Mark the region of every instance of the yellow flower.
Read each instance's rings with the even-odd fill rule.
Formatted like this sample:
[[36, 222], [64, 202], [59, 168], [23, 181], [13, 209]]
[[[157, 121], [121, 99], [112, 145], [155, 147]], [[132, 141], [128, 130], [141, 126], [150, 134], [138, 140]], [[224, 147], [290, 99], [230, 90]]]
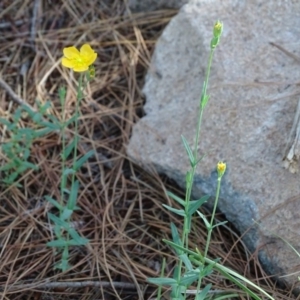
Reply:
[[226, 170], [226, 163], [220, 161], [219, 163], [218, 161], [217, 167], [218, 177], [222, 177]]
[[62, 65], [65, 67], [73, 69], [76, 72], [83, 72], [88, 70], [90, 65], [92, 65], [95, 61], [97, 57], [97, 53], [92, 49], [90, 45], [86, 44], [85, 44], [80, 48], [79, 52], [74, 46], [70, 47], [67, 47], [63, 49], [64, 56], [62, 59]]

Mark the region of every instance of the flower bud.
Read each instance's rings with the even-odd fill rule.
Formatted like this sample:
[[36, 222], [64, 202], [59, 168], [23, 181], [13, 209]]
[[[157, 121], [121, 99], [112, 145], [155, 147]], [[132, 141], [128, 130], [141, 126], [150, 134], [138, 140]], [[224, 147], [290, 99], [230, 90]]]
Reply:
[[213, 34], [215, 38], [220, 38], [221, 35], [223, 30], [223, 23], [222, 23], [219, 21], [217, 21], [214, 26], [213, 30]]
[[218, 178], [221, 178], [224, 174], [226, 170], [226, 163], [219, 161], [221, 162], [218, 162], [217, 166]]

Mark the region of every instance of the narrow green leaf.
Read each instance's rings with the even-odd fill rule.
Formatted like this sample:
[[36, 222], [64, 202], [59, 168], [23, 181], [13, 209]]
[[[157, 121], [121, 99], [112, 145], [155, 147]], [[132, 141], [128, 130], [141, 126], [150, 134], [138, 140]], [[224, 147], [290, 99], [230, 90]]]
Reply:
[[62, 261], [54, 265], [54, 269], [58, 269], [63, 271], [64, 272], [70, 269], [71, 266], [69, 265], [68, 261], [64, 260], [62, 260]]
[[78, 160], [75, 162], [74, 167], [74, 168], [76, 171], [79, 170], [82, 165], [91, 157], [95, 154], [95, 151], [93, 150], [91, 150], [89, 151]]
[[64, 209], [63, 208], [63, 206], [54, 199], [53, 198], [49, 196], [45, 196], [45, 199], [49, 202], [55, 207], [60, 210]]
[[25, 161], [24, 160], [23, 165], [26, 169], [30, 169], [37, 170], [40, 168], [38, 166], [27, 161]]
[[184, 217], [185, 215], [185, 211], [181, 209], [176, 209], [164, 204], [163, 203], [163, 207], [167, 208], [168, 210], [176, 214]]
[[59, 90], [59, 96], [61, 105], [63, 106], [65, 102], [66, 94], [66, 88], [64, 87], [60, 87]]
[[41, 114], [37, 112], [35, 113], [34, 114], [32, 118], [33, 122], [38, 123], [40, 122], [42, 118], [42, 114]]
[[[57, 128], [53, 126], [49, 127], [51, 126], [46, 126], [48, 127], [36, 130], [35, 134], [37, 138], [38, 137], [42, 137], [56, 130], [57, 130]], [[47, 125], [48, 123], [50, 124], [52, 123], [48, 122]]]
[[9, 127], [11, 126], [11, 122], [9, 120], [2, 118], [0, 118], [0, 123], [1, 123], [6, 126]]
[[211, 288], [212, 284], [207, 284], [209, 285], [206, 285], [204, 289], [202, 289], [201, 293], [197, 294], [195, 299], [198, 300], [205, 300], [207, 295], [209, 292]]
[[228, 223], [228, 221], [224, 221], [219, 223], [218, 223], [213, 226], [212, 228], [213, 228], [224, 225], [227, 223]]
[[73, 150], [75, 146], [75, 142], [76, 142], [74, 138], [67, 146], [64, 150], [65, 151], [61, 154], [62, 158], [64, 161], [67, 160], [68, 157]]
[[202, 197], [198, 200], [196, 200], [190, 201], [189, 205], [189, 209], [188, 212], [190, 216], [194, 214], [196, 211], [197, 210], [208, 200], [210, 196], [208, 195], [206, 195]]
[[62, 220], [56, 216], [50, 213], [48, 213], [48, 216], [51, 221], [55, 224], [60, 226], [66, 230], [67, 230], [68, 232], [70, 227], [68, 223], [63, 220]]
[[195, 159], [192, 151], [187, 141], [183, 135], [181, 135], [181, 138], [185, 149], [189, 158], [190, 163], [191, 167], [193, 167], [195, 162]]
[[177, 285], [177, 280], [176, 280], [172, 278], [168, 278], [161, 277], [157, 278], [147, 278], [147, 281], [150, 283], [157, 285], [166, 285], [168, 286]]
[[185, 207], [185, 203], [187, 203], [182, 199], [180, 198], [176, 195], [169, 191], [167, 191], [167, 195], [174, 200], [180, 204], [184, 207]]
[[75, 115], [73, 116], [69, 119], [69, 120], [65, 122], [64, 126], [67, 127], [71, 124], [74, 123], [75, 119], [76, 121], [77, 116]]
[[89, 240], [85, 238], [82, 238], [77, 232], [74, 228], [70, 228], [68, 231], [71, 236], [78, 246], [81, 245], [85, 245], [87, 244]]
[[179, 284], [183, 286], [187, 286], [186, 287], [191, 285], [191, 284], [199, 279], [199, 271], [193, 270], [188, 272], [181, 278], [180, 279]]
[[49, 101], [47, 101], [44, 105], [38, 104], [39, 110], [39, 112], [43, 115], [45, 115], [48, 109], [51, 108], [51, 102]]
[[[171, 228], [172, 238], [173, 242], [177, 245], [182, 246], [182, 243], [180, 238], [179, 235], [178, 231], [174, 223], [171, 223]], [[181, 255], [182, 253], [182, 251], [178, 251], [178, 249], [174, 248], [178, 255]]]
[[13, 161], [11, 162], [6, 164], [0, 167], [0, 171], [7, 171], [12, 169], [15, 168], [15, 165]]
[[189, 258], [186, 253], [184, 253], [179, 256], [181, 260], [182, 260], [186, 267], [188, 271], [194, 270], [193, 269], [193, 267]]
[[202, 159], [207, 155], [205, 154], [203, 155], [196, 161], [195, 165], [198, 165], [199, 163], [200, 161], [201, 163]]
[[11, 184], [15, 182], [17, 177], [19, 176], [19, 173], [17, 172], [13, 172], [13, 173], [9, 175], [9, 177], [4, 179], [4, 182]]
[[66, 240], [62, 240], [62, 239], [60, 240], [56, 240], [48, 242], [47, 243], [46, 245], [50, 247], [56, 247], [58, 248], [65, 247], [69, 244], [68, 243]]
[[65, 169], [62, 175], [64, 176], [68, 176], [70, 174], [74, 174], [75, 173], [74, 169], [70, 169], [69, 168]]
[[62, 213], [60, 217], [61, 219], [66, 221], [67, 220], [70, 218], [73, 212], [73, 210], [66, 208], [68, 207], [63, 207]]
[[67, 206], [70, 210], [74, 210], [74, 208], [76, 205], [77, 200], [78, 196], [79, 184], [78, 180], [76, 180], [71, 187], [71, 193], [70, 193], [68, 201]]
[[210, 226], [211, 227], [209, 222], [208, 222], [206, 218], [201, 212], [197, 211], [198, 215], [201, 217], [204, 222], [207, 229], [209, 230]]

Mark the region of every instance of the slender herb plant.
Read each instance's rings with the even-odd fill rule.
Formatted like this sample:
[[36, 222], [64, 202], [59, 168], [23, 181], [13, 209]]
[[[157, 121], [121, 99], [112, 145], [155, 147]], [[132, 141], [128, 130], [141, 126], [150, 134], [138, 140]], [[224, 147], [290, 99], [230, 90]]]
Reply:
[[[181, 136], [183, 144], [188, 156], [190, 167], [186, 174], [186, 187], [185, 200], [168, 191], [168, 196], [175, 200], [183, 208], [177, 209], [163, 204], [164, 207], [183, 218], [183, 225], [181, 237], [175, 224], [171, 223], [171, 227], [172, 241], [165, 240], [163, 241], [173, 248], [178, 257], [178, 263], [174, 269], [173, 278], [167, 278], [163, 277], [155, 278], [148, 278], [148, 281], [159, 286], [171, 286], [171, 291], [170, 298], [173, 300], [185, 300], [190, 293], [194, 294], [194, 300], [217, 299], [231, 299], [239, 294], [225, 291], [215, 291], [210, 283], [203, 287], [203, 279], [212, 274], [213, 270], [219, 272], [234, 283], [241, 288], [241, 293], [246, 293], [254, 299], [261, 300], [251, 289], [256, 289], [265, 294], [270, 299], [274, 299], [261, 289], [239, 274], [223, 266], [219, 263], [219, 259], [212, 260], [207, 257], [213, 229], [217, 226], [223, 225], [225, 222], [214, 224], [214, 220], [220, 192], [222, 178], [226, 170], [226, 164], [222, 161], [217, 163], [216, 169], [218, 174], [216, 194], [211, 218], [208, 220], [205, 215], [200, 212], [199, 208], [208, 200], [209, 196], [204, 196], [197, 200], [191, 200], [192, 195], [192, 191], [196, 169], [204, 156], [198, 157], [198, 145], [200, 140], [202, 117], [209, 99], [207, 92], [210, 71], [214, 52], [220, 41], [223, 29], [223, 24], [218, 20], [213, 27], [213, 35], [210, 45], [210, 53], [200, 100], [198, 118], [196, 128], [195, 142], [192, 149], [184, 136]], [[203, 252], [198, 249], [192, 251], [188, 248], [192, 217], [195, 212], [201, 217], [207, 229], [208, 233], [205, 248]], [[196, 282], [198, 287], [192, 291], [187, 289]], [[161, 297], [159, 291], [158, 300]]]
[[[69, 120], [65, 120], [65, 110], [64, 112], [66, 91], [64, 87], [59, 90], [60, 101], [63, 108], [63, 120], [61, 125], [62, 147], [62, 152], [61, 156], [62, 162], [62, 169], [60, 190], [61, 192], [60, 199], [56, 200], [49, 196], [45, 198], [59, 210], [59, 216], [48, 213], [49, 218], [54, 224], [54, 231], [56, 239], [47, 243], [48, 246], [60, 249], [62, 253], [61, 261], [56, 264], [54, 267], [65, 271], [70, 267], [69, 262], [69, 246], [78, 246], [85, 245], [89, 242], [86, 238], [82, 238], [71, 225], [71, 217], [73, 212], [79, 208], [76, 205], [79, 188], [79, 182], [76, 178], [76, 173], [81, 166], [94, 154], [94, 151], [90, 151], [78, 159], [77, 154], [79, 136], [78, 135], [78, 122], [80, 115], [80, 103], [84, 96], [83, 91], [87, 84], [94, 76], [95, 70], [92, 64], [96, 61], [97, 55], [92, 48], [88, 44], [84, 44], [79, 51], [74, 47], [68, 47], [63, 49], [64, 55], [62, 59], [62, 65], [73, 70], [80, 73], [79, 78], [77, 92], [77, 98], [74, 116]], [[70, 124], [74, 124], [74, 136], [70, 143], [67, 145], [66, 133], [66, 129]], [[70, 168], [67, 167], [67, 159], [73, 152], [73, 162]]]

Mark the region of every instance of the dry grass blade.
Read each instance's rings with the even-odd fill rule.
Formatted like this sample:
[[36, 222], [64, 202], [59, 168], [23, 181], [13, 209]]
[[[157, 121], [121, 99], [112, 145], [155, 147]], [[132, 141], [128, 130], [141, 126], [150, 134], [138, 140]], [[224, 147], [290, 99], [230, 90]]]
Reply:
[[[170, 221], [180, 226], [180, 221], [162, 208], [162, 201], [174, 205], [165, 195], [165, 188], [174, 189], [175, 185], [156, 175], [149, 175], [127, 160], [125, 151], [133, 125], [143, 114], [143, 99], [141, 89], [155, 43], [164, 28], [176, 12], [171, 10], [159, 11], [146, 14], [129, 14], [126, 6], [122, 0], [66, 1], [26, 1], [3, 1], [0, 5], [0, 54], [1, 76], [17, 97], [35, 107], [35, 98], [44, 103], [49, 99], [52, 104], [51, 111], [56, 117], [61, 118], [61, 109], [58, 96], [58, 88], [62, 85], [67, 85], [67, 117], [72, 116], [76, 95], [75, 86], [77, 77], [61, 67], [60, 62], [63, 47], [89, 42], [98, 53], [96, 68], [96, 79], [91, 83], [81, 108], [80, 128], [81, 142], [78, 154], [83, 154], [92, 149], [98, 154], [86, 164], [79, 173], [80, 191], [78, 202], [80, 209], [74, 216], [73, 225], [82, 235], [90, 240], [89, 246], [70, 249], [72, 268], [64, 273], [53, 270], [53, 265], [60, 257], [44, 244], [52, 239], [53, 229], [46, 214], [53, 209], [45, 200], [44, 195], [59, 196], [61, 140], [54, 134], [40, 139], [32, 146], [32, 162], [39, 165], [39, 170], [27, 172], [19, 181], [23, 184], [23, 189], [1, 185], [0, 228], [0, 299], [102, 299], [150, 299], [155, 297], [156, 287], [147, 285], [146, 278], [159, 276], [163, 255], [167, 258], [167, 274], [171, 274], [175, 259], [172, 252], [162, 242], [162, 238], [170, 238]], [[276, 299], [292, 299], [290, 292], [278, 290], [261, 269], [255, 255], [245, 255], [246, 251], [232, 229], [222, 228], [214, 233], [210, 256], [221, 258], [225, 264], [259, 284], [264, 285], [267, 292], [271, 291]], [[191, 248], [204, 247], [206, 231], [200, 221], [195, 221], [191, 239]], [[11, 103], [11, 93], [6, 89], [0, 89], [0, 115], [7, 117], [18, 104]], [[216, 289], [236, 289], [216, 273], [211, 279]]]

